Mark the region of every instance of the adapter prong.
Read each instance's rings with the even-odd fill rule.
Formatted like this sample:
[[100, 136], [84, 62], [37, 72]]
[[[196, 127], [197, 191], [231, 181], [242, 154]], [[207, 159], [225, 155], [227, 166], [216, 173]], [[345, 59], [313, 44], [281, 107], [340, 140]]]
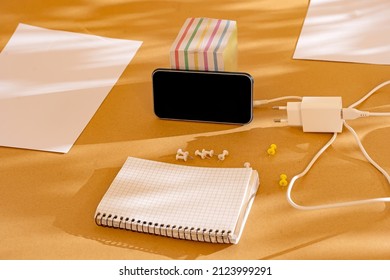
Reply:
[[287, 106], [273, 106], [272, 109], [277, 110], [287, 110]]

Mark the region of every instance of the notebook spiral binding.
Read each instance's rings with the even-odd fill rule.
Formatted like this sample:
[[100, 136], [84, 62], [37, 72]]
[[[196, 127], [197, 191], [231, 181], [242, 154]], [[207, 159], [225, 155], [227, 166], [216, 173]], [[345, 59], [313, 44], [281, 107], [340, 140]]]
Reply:
[[167, 225], [137, 220], [126, 217], [119, 217], [116, 215], [98, 212], [95, 217], [95, 223], [99, 226], [115, 228], [144, 233], [157, 235], [179, 239], [216, 243], [233, 243], [231, 239], [231, 231], [217, 230], [209, 229], [211, 230], [189, 227], [185, 227], [173, 225]]

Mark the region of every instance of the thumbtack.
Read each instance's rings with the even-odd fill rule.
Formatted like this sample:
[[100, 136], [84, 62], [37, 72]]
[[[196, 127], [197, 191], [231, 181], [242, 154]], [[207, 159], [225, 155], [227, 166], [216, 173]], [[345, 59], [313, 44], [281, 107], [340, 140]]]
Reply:
[[244, 165], [245, 168], [250, 168], [251, 166], [252, 165], [248, 162], [245, 162]]
[[211, 158], [211, 156], [212, 158], [214, 154], [214, 150], [206, 151], [208, 150], [203, 149], [202, 152], [203, 153], [207, 156]]
[[202, 151], [198, 150], [195, 151], [195, 155], [199, 156], [201, 159], [205, 159], [206, 157], [205, 150], [203, 149]]
[[177, 152], [176, 156], [176, 160], [182, 160], [187, 161], [187, 160], [189, 156], [189, 152], [185, 151], [185, 153], [182, 149], [178, 149]]
[[287, 176], [286, 174], [281, 174], [280, 177], [279, 185], [282, 187], [286, 187], [288, 185]]
[[178, 154], [176, 154], [176, 160], [182, 160], [187, 161], [189, 155], [188, 152], [184, 152], [182, 155]]
[[271, 144], [269, 148], [267, 150], [268, 155], [275, 155], [276, 153], [277, 148], [276, 144]]
[[281, 180], [287, 180], [287, 175], [285, 174], [281, 174], [280, 177]]
[[286, 180], [281, 180], [280, 179], [279, 184], [281, 187], [285, 187], [289, 184], [288, 183]]
[[223, 150], [222, 152], [223, 153], [218, 155], [218, 159], [222, 161], [225, 160], [225, 156], [229, 155], [229, 152], [227, 150]]
[[182, 155], [185, 153], [180, 147], [177, 151], [177, 154]]

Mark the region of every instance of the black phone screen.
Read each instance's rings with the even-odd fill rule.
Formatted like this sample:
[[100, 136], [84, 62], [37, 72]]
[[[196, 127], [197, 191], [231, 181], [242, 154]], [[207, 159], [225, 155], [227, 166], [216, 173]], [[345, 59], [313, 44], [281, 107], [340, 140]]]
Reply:
[[152, 75], [154, 107], [154, 112], [159, 118], [168, 119], [223, 123], [240, 124], [244, 124], [248, 123], [252, 120], [253, 104], [253, 79], [249, 74], [245, 73], [223, 72], [211, 72], [178, 70], [168, 69], [156, 69]]

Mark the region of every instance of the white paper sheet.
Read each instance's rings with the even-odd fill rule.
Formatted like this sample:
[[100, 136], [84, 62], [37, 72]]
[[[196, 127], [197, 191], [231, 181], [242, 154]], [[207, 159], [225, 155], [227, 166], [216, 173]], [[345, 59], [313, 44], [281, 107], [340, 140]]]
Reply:
[[308, 11], [296, 48], [294, 55], [294, 59], [307, 59], [363, 63], [376, 64], [390, 64], [390, 1], [386, 0], [311, 0]]
[[64, 153], [68, 152], [81, 133], [136, 53], [142, 42], [129, 40], [114, 39], [85, 34], [52, 30], [23, 24], [19, 24], [11, 38], [0, 54], [0, 146], [5, 146]]

